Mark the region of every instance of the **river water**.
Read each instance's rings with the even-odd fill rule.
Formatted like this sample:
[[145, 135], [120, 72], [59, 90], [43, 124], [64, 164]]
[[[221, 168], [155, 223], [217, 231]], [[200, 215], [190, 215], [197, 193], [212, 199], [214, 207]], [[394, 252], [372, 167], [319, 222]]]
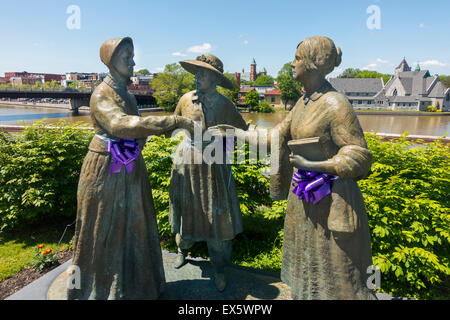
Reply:
[[[422, 135], [441, 136], [450, 131], [450, 116], [404, 115], [387, 115], [357, 114], [362, 127], [365, 132], [374, 131], [381, 133], [389, 133], [400, 134], [406, 131], [412, 135]], [[89, 111], [80, 111], [78, 115], [72, 115], [70, 110], [54, 108], [46, 108], [26, 107], [4, 106], [0, 105], [0, 125], [28, 125], [37, 120], [42, 120], [50, 124], [55, 123], [62, 119], [68, 123], [72, 123], [80, 121], [91, 123]], [[285, 117], [287, 113], [280, 112], [272, 114], [252, 113], [241, 113], [246, 121], [252, 121], [253, 124], [265, 127], [271, 127], [282, 121]], [[150, 115], [159, 116], [172, 114], [165, 112], [143, 112], [142, 115]]]

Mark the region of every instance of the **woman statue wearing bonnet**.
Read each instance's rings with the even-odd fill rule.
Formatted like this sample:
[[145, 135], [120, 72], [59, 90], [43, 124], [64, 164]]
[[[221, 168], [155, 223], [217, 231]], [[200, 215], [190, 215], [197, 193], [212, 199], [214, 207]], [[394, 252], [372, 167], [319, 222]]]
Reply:
[[[371, 246], [367, 215], [362, 195], [356, 181], [363, 178], [369, 173], [372, 158], [367, 146], [360, 124], [352, 107], [346, 97], [335, 90], [324, 77], [341, 63], [341, 50], [327, 37], [315, 36], [303, 40], [298, 46], [292, 65], [295, 80], [303, 84], [305, 92], [285, 119], [271, 131], [270, 137], [278, 140], [279, 150], [271, 150], [272, 155], [277, 154], [279, 172], [271, 176], [271, 196], [277, 200], [288, 198], [284, 229], [284, 241], [281, 276], [282, 280], [291, 287], [293, 299], [376, 299], [373, 291], [367, 287], [368, 267], [372, 265]], [[302, 140], [319, 138], [319, 145], [324, 159], [320, 161], [311, 161], [300, 155], [291, 154], [287, 142], [291, 140]], [[230, 127], [218, 126], [222, 132]], [[237, 138], [243, 133], [236, 129]], [[259, 131], [257, 127], [253, 133], [257, 135]]]
[[160, 117], [156, 116], [140, 117], [135, 97], [127, 92], [127, 86], [133, 73], [134, 62], [133, 43], [131, 38], [119, 38], [106, 41], [101, 47], [100, 56], [103, 63], [108, 67], [110, 72], [102, 83], [96, 88], [91, 97], [90, 110], [95, 133], [82, 166], [77, 195], [78, 203], [73, 264], [79, 268], [81, 281], [80, 289], [68, 289], [68, 299], [156, 299], [164, 289], [165, 281], [161, 250], [151, 189], [145, 164], [141, 152], [149, 135], [159, 135], [176, 128], [193, 129], [193, 121], [179, 116]]
[[[248, 126], [232, 101], [217, 92], [217, 85], [230, 89], [234, 88], [231, 81], [223, 75], [223, 64], [215, 55], [205, 54], [194, 60], [180, 61], [181, 66], [191, 73], [195, 75], [197, 89], [187, 93], [181, 98], [174, 113], [202, 123], [199, 127], [200, 139], [185, 139], [181, 142], [176, 151], [170, 184], [170, 214], [169, 219], [178, 247], [178, 259], [176, 267], [184, 266], [186, 254], [196, 241], [206, 241], [212, 264], [215, 272], [214, 281], [219, 292], [225, 289], [226, 283], [224, 268], [229, 262], [231, 254], [231, 242], [237, 234], [243, 231], [241, 213], [235, 185], [231, 170], [231, 164], [227, 164], [223, 150], [214, 154], [214, 159], [208, 164], [203, 156], [214, 143], [206, 139], [202, 142], [202, 135], [208, 128], [220, 123], [225, 123], [246, 130]], [[219, 149], [223, 148], [222, 137], [219, 137]]]

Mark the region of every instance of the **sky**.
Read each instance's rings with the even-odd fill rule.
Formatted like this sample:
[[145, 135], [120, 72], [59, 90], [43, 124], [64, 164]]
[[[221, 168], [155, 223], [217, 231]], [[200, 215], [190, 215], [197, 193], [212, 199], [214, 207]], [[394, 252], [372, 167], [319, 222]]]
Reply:
[[293, 0], [261, 1], [247, 0], [167, 0], [161, 1], [145, 0], [77, 0], [13, 1], [2, 0], [0, 7], [0, 26], [3, 38], [0, 53], [0, 77], [4, 72], [19, 71], [54, 73], [79, 72], [106, 72], [107, 68], [100, 62], [99, 49], [104, 41], [111, 38], [129, 36], [134, 40], [136, 69], [146, 68], [153, 72], [161, 72], [165, 65], [187, 59], [195, 59], [198, 55], [209, 52], [223, 60], [225, 72], [249, 72], [251, 61], [255, 58], [259, 72], [265, 67], [270, 75], [275, 77], [283, 65], [293, 60], [298, 42], [310, 36], [321, 35], [330, 37], [343, 52], [342, 63], [330, 76], [336, 76], [347, 68], [358, 68], [392, 74], [404, 56], [413, 69], [418, 62], [422, 69], [429, 69], [431, 74], [450, 74], [450, 1], [446, 0], [323, 0], [319, 1]]

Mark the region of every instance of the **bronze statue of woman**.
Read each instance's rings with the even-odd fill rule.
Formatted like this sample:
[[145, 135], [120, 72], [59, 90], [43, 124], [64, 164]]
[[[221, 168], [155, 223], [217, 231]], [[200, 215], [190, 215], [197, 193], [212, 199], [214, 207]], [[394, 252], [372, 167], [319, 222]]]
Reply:
[[[202, 123], [198, 141], [193, 137], [187, 138], [181, 142], [176, 151], [170, 184], [170, 214], [169, 219], [178, 247], [178, 255], [177, 268], [184, 266], [186, 254], [196, 241], [206, 241], [212, 264], [215, 272], [214, 281], [217, 289], [222, 292], [226, 286], [224, 267], [229, 263], [232, 247], [232, 240], [239, 233], [243, 231], [241, 213], [235, 185], [231, 170], [231, 164], [227, 164], [225, 159], [218, 154], [214, 154], [214, 161], [207, 163], [202, 155], [214, 142], [202, 140], [203, 132], [210, 127], [220, 123], [225, 123], [246, 130], [248, 126], [231, 100], [217, 92], [217, 85], [230, 89], [234, 88], [231, 81], [223, 75], [223, 64], [217, 57], [211, 54], [205, 54], [194, 60], [180, 61], [181, 66], [191, 73], [195, 75], [197, 89], [187, 93], [181, 98], [174, 113]], [[220, 140], [219, 148], [223, 148]]]
[[102, 62], [108, 67], [110, 72], [102, 83], [93, 92], [90, 103], [90, 111], [95, 133], [82, 166], [78, 188], [77, 199], [78, 203], [73, 264], [79, 268], [81, 280], [80, 289], [68, 289], [68, 299], [96, 299], [100, 300], [157, 299], [164, 287], [165, 281], [160, 243], [150, 184], [144, 160], [140, 152], [144, 147], [147, 136], [164, 133], [178, 127], [193, 130], [193, 121], [179, 116], [160, 117], [156, 116], [140, 117], [135, 97], [126, 90], [133, 74], [134, 60], [134, 52], [132, 39], [128, 37], [108, 40], [101, 46], [100, 55]]
[[[356, 182], [368, 174], [371, 164], [371, 154], [368, 150], [361, 126], [351, 105], [344, 95], [337, 92], [324, 77], [341, 63], [341, 50], [327, 37], [315, 36], [303, 40], [298, 46], [292, 65], [295, 80], [303, 84], [305, 93], [282, 122], [274, 128], [269, 137], [275, 137], [274, 130], [277, 134], [279, 150], [271, 150], [272, 154], [277, 152], [280, 160], [279, 172], [271, 176], [271, 195], [276, 199], [288, 198], [284, 229], [284, 240], [282, 262], [281, 279], [291, 287], [293, 299], [376, 299], [374, 292], [366, 287], [367, 269], [372, 263], [370, 238], [367, 215], [362, 194]], [[319, 137], [322, 152], [326, 155], [324, 161], [311, 161], [299, 155], [289, 154], [288, 141]], [[309, 176], [318, 178], [323, 176], [329, 189], [312, 201], [298, 191], [299, 184], [307, 180]], [[230, 127], [218, 126], [222, 132]], [[238, 138], [243, 133], [236, 130]], [[293, 167], [301, 171], [295, 173]], [[258, 134], [257, 128], [252, 134]], [[269, 148], [272, 141], [268, 141]]]

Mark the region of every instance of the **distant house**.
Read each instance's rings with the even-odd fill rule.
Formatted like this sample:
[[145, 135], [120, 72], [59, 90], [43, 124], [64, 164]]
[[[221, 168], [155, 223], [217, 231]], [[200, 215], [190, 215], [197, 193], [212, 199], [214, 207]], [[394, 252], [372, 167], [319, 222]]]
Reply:
[[281, 95], [282, 95], [281, 91], [278, 89], [274, 89], [270, 91], [267, 91], [264, 95], [264, 101], [268, 102], [271, 106], [277, 109], [283, 109], [284, 107], [284, 105], [281, 99]]
[[246, 94], [251, 91], [256, 91], [256, 89], [254, 87], [246, 85], [242, 86], [241, 87], [238, 96], [238, 101], [237, 105], [240, 106], [245, 106], [245, 104], [244, 102]]
[[0, 77], [0, 84], [9, 84], [10, 82], [8, 78], [4, 77]]
[[426, 111], [428, 106], [432, 106], [436, 107], [442, 111], [450, 111], [450, 88], [446, 88], [440, 81], [437, 75], [431, 76], [428, 70], [421, 70], [418, 64], [413, 72], [404, 58], [399, 66], [395, 69], [395, 75], [384, 85], [382, 79], [353, 78], [330, 78], [329, 81], [336, 90], [346, 95], [349, 100], [355, 109], [395, 110]]

